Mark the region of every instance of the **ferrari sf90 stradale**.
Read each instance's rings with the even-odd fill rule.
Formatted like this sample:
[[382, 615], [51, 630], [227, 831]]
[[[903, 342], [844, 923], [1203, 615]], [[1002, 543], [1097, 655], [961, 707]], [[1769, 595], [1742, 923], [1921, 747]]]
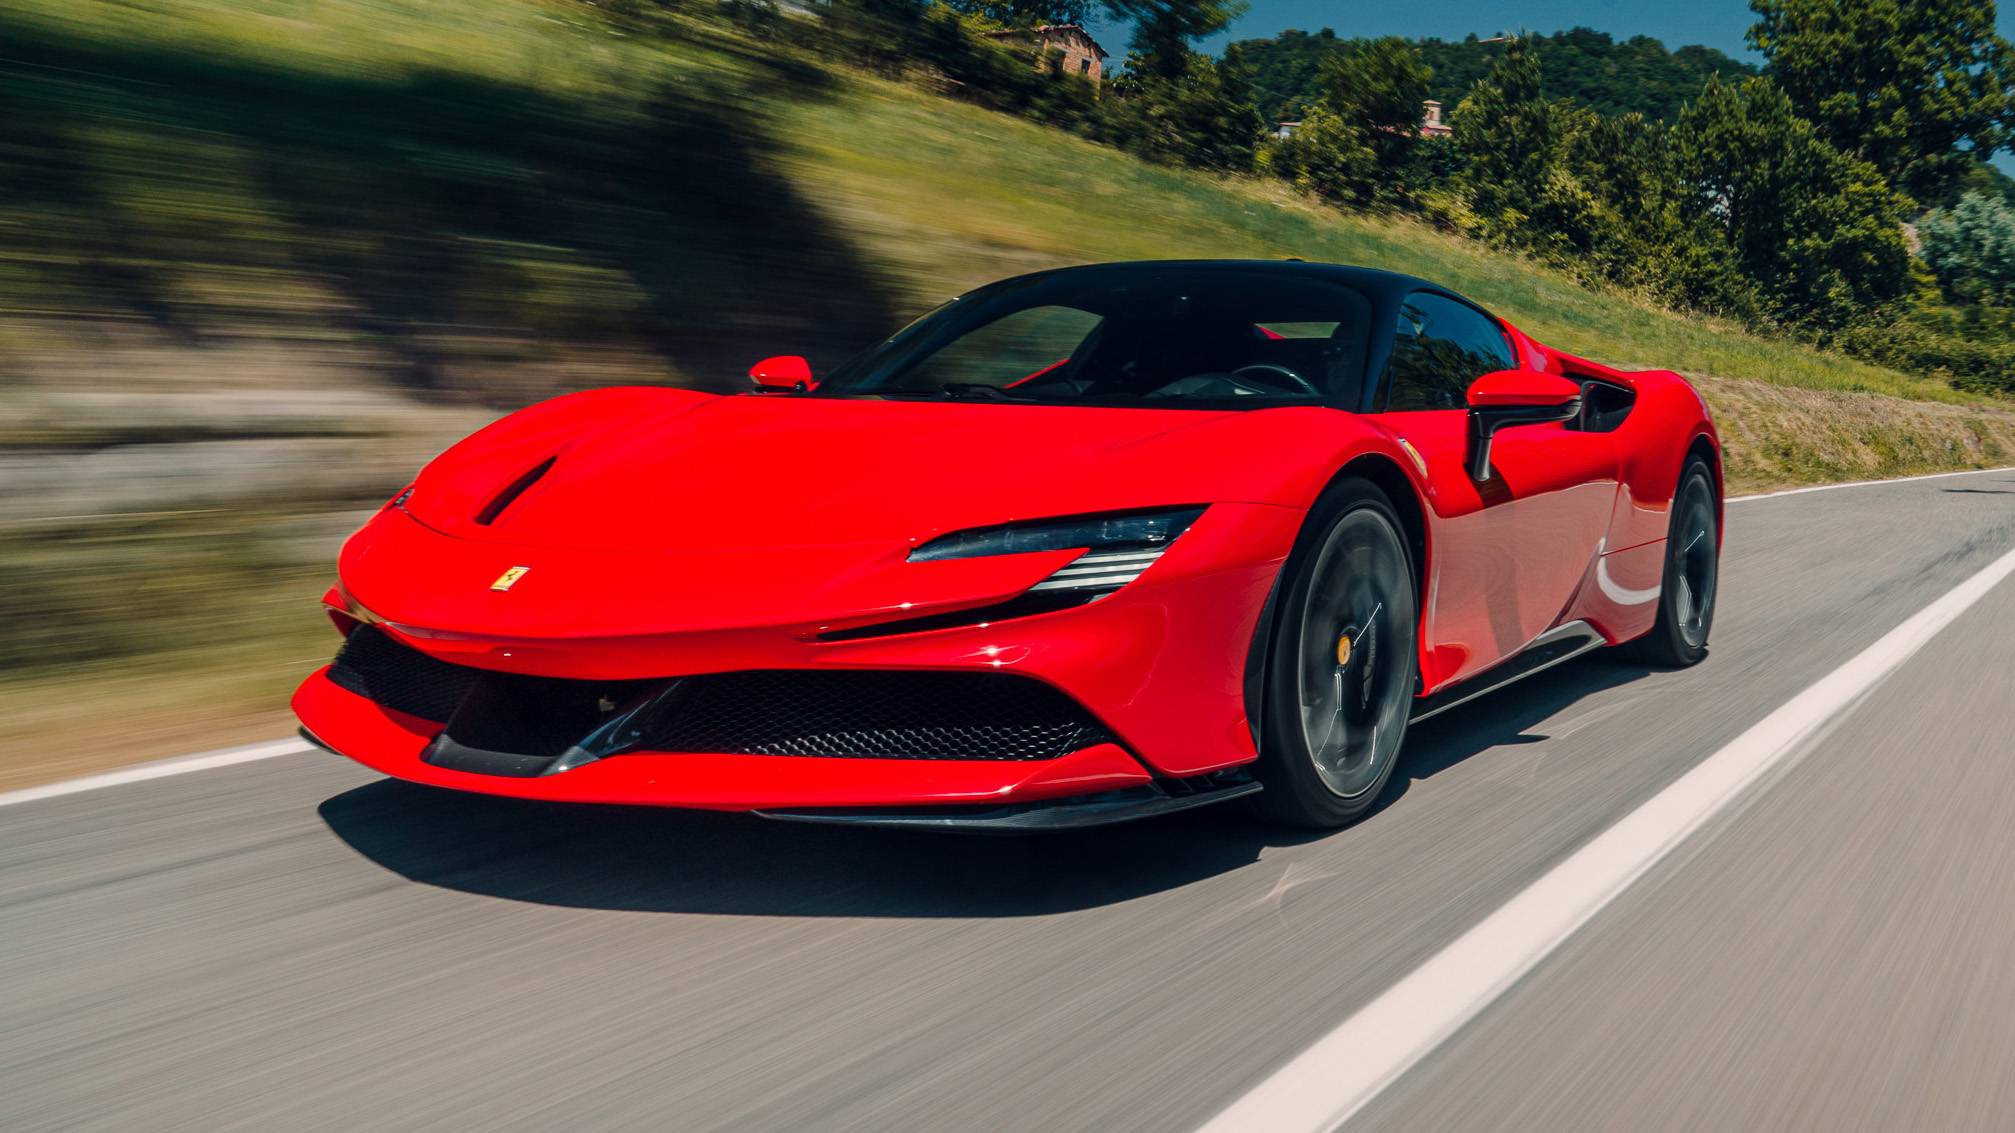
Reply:
[[1024, 275], [960, 296], [824, 377], [793, 356], [758, 363], [751, 392], [728, 397], [672, 388], [612, 388], [562, 397], [504, 418], [441, 455], [345, 545], [327, 606], [346, 643], [293, 699], [310, 738], [391, 776], [450, 788], [540, 799], [749, 811], [776, 818], [962, 830], [1041, 830], [1119, 821], [1245, 796], [1274, 821], [1320, 827], [1350, 822], [1374, 804], [1414, 721], [1588, 650], [1622, 644], [1652, 664], [1687, 665], [1703, 657], [1714, 607], [1722, 507], [1718, 437], [1700, 397], [1674, 372], [1621, 372], [1552, 350], [1449, 290], [1403, 275], [1324, 264], [1225, 261], [1109, 264]]

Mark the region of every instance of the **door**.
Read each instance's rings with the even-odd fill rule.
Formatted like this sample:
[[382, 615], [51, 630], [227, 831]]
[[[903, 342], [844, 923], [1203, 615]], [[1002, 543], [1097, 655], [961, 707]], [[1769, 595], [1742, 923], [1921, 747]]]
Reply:
[[1562, 620], [1593, 561], [1614, 504], [1617, 460], [1608, 434], [1577, 431], [1570, 423], [1510, 427], [1499, 432], [1492, 446], [1492, 478], [1478, 483], [1467, 474], [1467, 387], [1484, 373], [1519, 368], [1511, 344], [1495, 321], [1466, 303], [1433, 292], [1414, 292], [1403, 301], [1376, 417], [1420, 452], [1430, 466], [1430, 505], [1440, 519], [1423, 615], [1423, 668], [1430, 691], [1501, 661]]

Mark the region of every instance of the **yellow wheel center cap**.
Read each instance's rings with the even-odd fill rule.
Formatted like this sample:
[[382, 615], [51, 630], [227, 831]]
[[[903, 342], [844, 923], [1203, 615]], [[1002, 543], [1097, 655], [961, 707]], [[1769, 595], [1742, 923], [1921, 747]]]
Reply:
[[1339, 638], [1337, 649], [1337, 659], [1339, 665], [1348, 665], [1351, 657], [1353, 647], [1350, 635], [1346, 633]]

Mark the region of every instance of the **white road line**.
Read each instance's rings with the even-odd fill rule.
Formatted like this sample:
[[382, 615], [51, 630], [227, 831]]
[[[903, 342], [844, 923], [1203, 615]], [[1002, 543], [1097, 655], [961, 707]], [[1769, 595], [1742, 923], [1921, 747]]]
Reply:
[[0, 793], [0, 807], [131, 783], [309, 751], [315, 749], [302, 739], [290, 738], [140, 764], [114, 771], [67, 780], [41, 786]]
[[1767, 716], [1622, 820], [1600, 834], [1204, 1125], [1201, 1133], [1325, 1133], [1334, 1130], [1480, 1012], [1695, 831], [1754, 788], [1771, 772], [1788, 768], [1809, 746], [1804, 744], [2014, 571], [2015, 551], [2009, 551]]
[[1884, 479], [1818, 485], [1729, 498], [1724, 502], [1729, 503], [1775, 498], [1782, 496], [1847, 488], [1897, 484], [1956, 476], [1978, 475], [1993, 472], [2015, 472], [2015, 466], [2002, 467]]

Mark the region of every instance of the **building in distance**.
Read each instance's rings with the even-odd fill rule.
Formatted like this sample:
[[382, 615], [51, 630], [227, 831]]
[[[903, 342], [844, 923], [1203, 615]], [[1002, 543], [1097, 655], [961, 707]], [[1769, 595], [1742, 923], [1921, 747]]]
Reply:
[[[1419, 130], [1419, 137], [1445, 137], [1452, 134], [1452, 129], [1443, 119], [1441, 102], [1429, 100], [1423, 103], [1423, 115]], [[1285, 139], [1297, 131], [1303, 124], [1300, 120], [1279, 122], [1272, 133], [1276, 138]]]
[[992, 38], [1006, 45], [1035, 51], [1041, 68], [1041, 59], [1051, 47], [1063, 52], [1063, 73], [1087, 77], [1096, 84], [1102, 80], [1103, 61], [1110, 56], [1081, 26], [1073, 24], [1039, 26], [1031, 29], [1003, 30], [986, 33]]

